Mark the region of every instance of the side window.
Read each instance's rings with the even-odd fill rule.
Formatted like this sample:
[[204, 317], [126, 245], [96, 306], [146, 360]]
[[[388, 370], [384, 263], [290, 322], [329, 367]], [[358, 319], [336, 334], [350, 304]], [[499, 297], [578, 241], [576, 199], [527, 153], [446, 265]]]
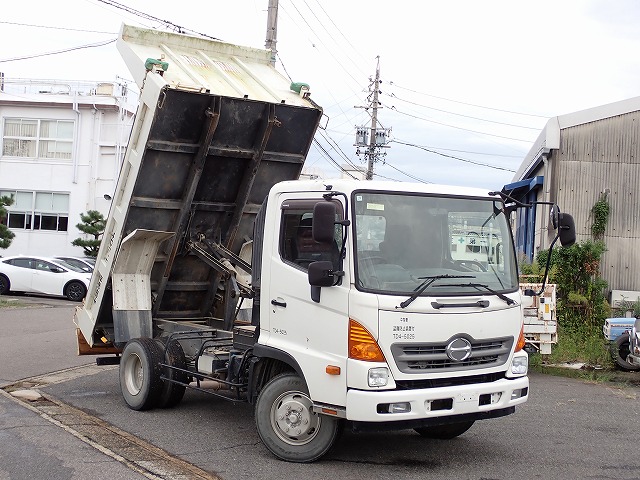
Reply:
[[7, 262], [14, 266], [24, 268], [33, 268], [32, 265], [32, 259], [26, 258], [17, 258]]
[[56, 266], [48, 262], [41, 260], [36, 260], [36, 267], [35, 265], [36, 270], [43, 271], [52, 272], [53, 270], [51, 269], [56, 268]]
[[[310, 263], [317, 261], [331, 261], [337, 271], [340, 266], [340, 252], [342, 244], [342, 229], [338, 224], [332, 245], [315, 242], [312, 237], [313, 208], [318, 200], [295, 200], [284, 202], [281, 207], [282, 211], [279, 246], [280, 255], [283, 261], [299, 268], [307, 270]], [[338, 209], [338, 219], [342, 218], [341, 205], [336, 201]]]

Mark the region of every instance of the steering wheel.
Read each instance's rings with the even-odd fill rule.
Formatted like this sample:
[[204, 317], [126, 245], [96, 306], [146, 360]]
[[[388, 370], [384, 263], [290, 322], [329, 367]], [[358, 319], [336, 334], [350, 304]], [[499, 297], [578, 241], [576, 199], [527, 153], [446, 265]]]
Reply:
[[453, 260], [453, 263], [460, 266], [469, 271], [473, 271], [486, 272], [488, 271], [486, 267], [481, 263], [477, 261], [473, 260]]
[[389, 263], [389, 261], [385, 258], [384, 257], [375, 255], [376, 256], [371, 256], [361, 257], [360, 260], [362, 262], [366, 262], [370, 263], [374, 265], [381, 264]]

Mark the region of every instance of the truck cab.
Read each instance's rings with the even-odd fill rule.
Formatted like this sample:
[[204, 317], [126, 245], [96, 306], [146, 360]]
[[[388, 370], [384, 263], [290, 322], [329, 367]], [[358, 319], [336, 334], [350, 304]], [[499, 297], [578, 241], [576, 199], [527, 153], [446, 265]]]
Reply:
[[[282, 182], [273, 188], [268, 199], [262, 254], [260, 332], [254, 352], [274, 350], [290, 353], [305, 380], [314, 403], [326, 406], [365, 430], [377, 422], [396, 422], [417, 428], [464, 415], [467, 420], [510, 414], [516, 405], [528, 400], [527, 358], [522, 331], [522, 310], [514, 248], [502, 201], [481, 190], [382, 182], [335, 181], [329, 182]], [[301, 229], [310, 237], [315, 205], [330, 202], [336, 210], [329, 241], [315, 241], [311, 248], [300, 243]], [[477, 243], [470, 244], [462, 233], [472, 226], [477, 232]], [[320, 281], [314, 280], [315, 265], [309, 259], [326, 266]]]

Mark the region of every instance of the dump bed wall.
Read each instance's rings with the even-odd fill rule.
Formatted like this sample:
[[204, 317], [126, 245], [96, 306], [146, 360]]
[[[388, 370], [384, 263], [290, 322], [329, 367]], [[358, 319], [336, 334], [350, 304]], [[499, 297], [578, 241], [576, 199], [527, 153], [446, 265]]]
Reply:
[[[322, 112], [295, 94], [295, 104], [288, 104], [284, 97], [274, 102], [271, 95], [287, 82], [271, 66], [260, 65], [268, 68], [271, 88], [263, 88], [257, 100], [247, 94], [239, 97], [215, 94], [211, 83], [203, 84], [201, 89], [184, 89], [169, 74], [172, 65], [164, 75], [148, 72], [142, 82], [141, 99], [113, 201], [95, 270], [84, 305], [76, 313], [76, 322], [90, 345], [111, 331], [113, 322], [109, 281], [122, 239], [137, 229], [174, 233], [173, 237], [162, 243], [154, 260], [151, 276], [153, 315], [157, 317], [188, 319], [205, 317], [211, 314], [218, 288], [212, 281], [217, 275], [213, 269], [188, 251], [186, 242], [202, 238], [221, 243], [237, 254], [245, 241], [253, 237], [253, 221], [264, 198], [276, 182], [298, 178]], [[143, 56], [149, 54], [149, 46], [144, 46]]]

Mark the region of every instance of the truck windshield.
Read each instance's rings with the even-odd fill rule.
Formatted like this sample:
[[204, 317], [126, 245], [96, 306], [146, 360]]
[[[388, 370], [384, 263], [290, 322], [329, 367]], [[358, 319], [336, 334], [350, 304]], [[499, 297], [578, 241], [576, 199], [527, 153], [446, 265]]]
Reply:
[[511, 233], [500, 201], [488, 198], [475, 198], [361, 191], [354, 194], [354, 232], [356, 271], [356, 285], [361, 290], [385, 294], [413, 295], [427, 277], [439, 277], [438, 281], [425, 290], [422, 295], [477, 295], [488, 292], [513, 292], [519, 287]]

